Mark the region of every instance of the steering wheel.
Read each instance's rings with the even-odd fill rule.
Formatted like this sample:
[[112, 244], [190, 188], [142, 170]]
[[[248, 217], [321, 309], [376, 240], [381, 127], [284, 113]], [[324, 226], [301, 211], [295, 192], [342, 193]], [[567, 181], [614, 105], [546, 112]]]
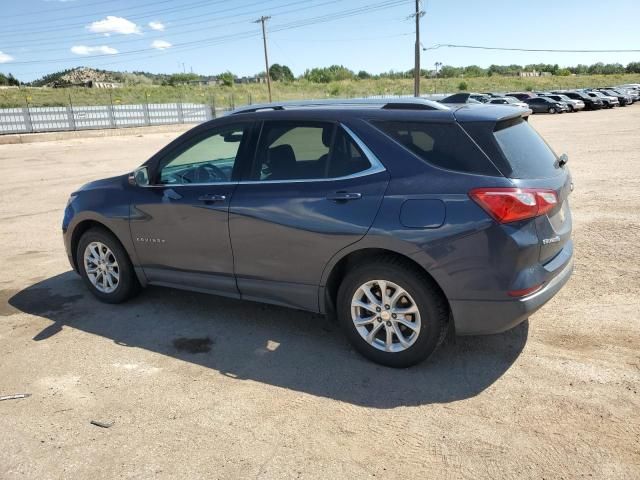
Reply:
[[195, 171], [195, 176], [198, 182], [215, 181], [224, 181], [228, 180], [226, 175], [223, 170], [218, 167], [214, 165], [208, 164], [204, 164], [197, 167]]

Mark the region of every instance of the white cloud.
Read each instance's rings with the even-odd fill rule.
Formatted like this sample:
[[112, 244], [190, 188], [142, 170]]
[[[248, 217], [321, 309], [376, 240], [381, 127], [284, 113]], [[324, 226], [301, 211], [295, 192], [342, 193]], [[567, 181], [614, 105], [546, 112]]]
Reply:
[[78, 55], [103, 54], [117, 54], [118, 50], [112, 47], [106, 46], [89, 46], [79, 45], [71, 47], [71, 52]]
[[172, 44], [166, 41], [162, 40], [154, 40], [151, 45], [151, 47], [155, 49], [162, 50], [170, 48]]
[[165, 26], [162, 22], [158, 21], [152, 21], [148, 23], [148, 26], [152, 29], [158, 31], [163, 31], [165, 30]]
[[108, 16], [105, 19], [93, 22], [85, 28], [94, 33], [103, 33], [107, 35], [113, 33], [126, 34], [124, 35], [133, 34], [141, 34], [141, 31], [138, 25], [122, 17]]
[[7, 63], [13, 61], [14, 59], [12, 56], [1, 51], [0, 52], [0, 63]]

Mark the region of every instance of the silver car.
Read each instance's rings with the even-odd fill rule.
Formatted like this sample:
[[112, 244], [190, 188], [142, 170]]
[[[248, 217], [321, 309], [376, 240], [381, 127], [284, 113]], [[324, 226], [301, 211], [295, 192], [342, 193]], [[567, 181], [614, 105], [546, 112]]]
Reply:
[[528, 109], [529, 107], [527, 104], [514, 97], [509, 96], [497, 97], [492, 98], [485, 103], [494, 104], [498, 104], [509, 105], [523, 108]]
[[568, 108], [569, 112], [576, 112], [581, 110], [585, 108], [585, 104], [582, 100], [572, 99], [565, 95], [561, 94], [545, 94], [541, 95], [566, 104]]

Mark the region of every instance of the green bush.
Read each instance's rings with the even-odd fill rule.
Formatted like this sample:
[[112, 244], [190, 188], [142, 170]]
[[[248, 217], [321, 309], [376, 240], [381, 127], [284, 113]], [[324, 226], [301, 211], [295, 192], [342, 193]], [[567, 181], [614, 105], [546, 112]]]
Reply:
[[468, 86], [466, 82], [465, 81], [461, 81], [458, 85], [458, 90], [463, 91], [464, 91], [468, 90]]

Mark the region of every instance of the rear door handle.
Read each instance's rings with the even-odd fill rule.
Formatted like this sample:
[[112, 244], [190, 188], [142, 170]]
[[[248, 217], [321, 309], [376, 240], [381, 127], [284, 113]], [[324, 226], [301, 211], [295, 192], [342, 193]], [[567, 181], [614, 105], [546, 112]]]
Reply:
[[328, 195], [326, 199], [338, 202], [343, 202], [352, 200], [356, 200], [362, 198], [362, 194], [360, 193], [348, 192], [340, 191]]
[[205, 194], [199, 197], [198, 196], [198, 200], [209, 203], [218, 202], [222, 202], [226, 201], [226, 196], [224, 195], [209, 194]]

